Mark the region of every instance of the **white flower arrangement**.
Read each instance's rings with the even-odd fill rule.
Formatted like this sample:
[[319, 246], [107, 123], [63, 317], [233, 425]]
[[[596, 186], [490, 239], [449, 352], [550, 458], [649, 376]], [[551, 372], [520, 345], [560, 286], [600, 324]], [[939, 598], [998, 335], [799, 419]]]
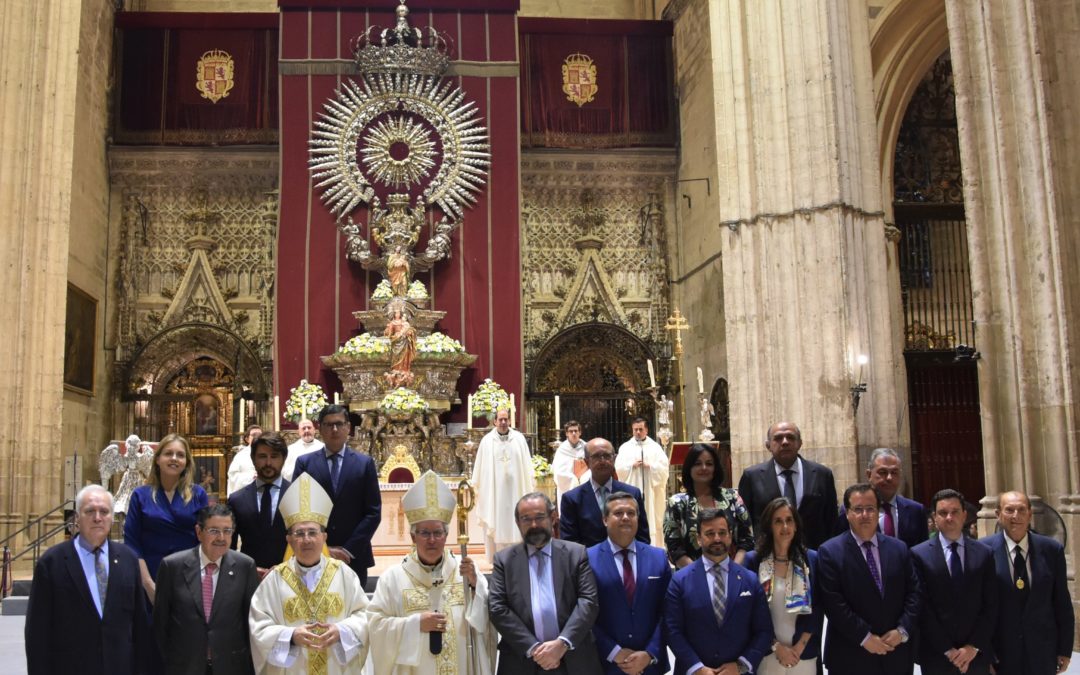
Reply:
[[510, 409], [510, 397], [504, 389], [490, 378], [486, 378], [472, 397], [472, 409], [474, 417], [484, 417], [493, 419], [498, 409]]
[[350, 339], [338, 349], [338, 353], [346, 354], [351, 356], [368, 357], [377, 357], [388, 353], [389, 349], [389, 339], [384, 337], [378, 336], [371, 333], [365, 332]]
[[539, 480], [552, 475], [552, 468], [546, 458], [539, 454], [534, 454], [531, 458], [532, 467], [534, 479]]
[[417, 340], [417, 350], [422, 353], [429, 354], [451, 354], [464, 353], [465, 349], [460, 342], [440, 332], [434, 332], [429, 335], [421, 337]]
[[426, 412], [429, 408], [428, 404], [416, 391], [403, 387], [399, 387], [387, 393], [380, 402], [378, 407], [382, 411], [389, 414], [402, 413], [412, 414]]
[[430, 296], [424, 284], [418, 280], [414, 280], [409, 286], [406, 294], [408, 299], [413, 300], [427, 300]]
[[321, 385], [310, 383], [304, 378], [298, 386], [291, 389], [291, 394], [286, 403], [283, 419], [296, 423], [305, 418], [310, 419], [317, 417], [322, 408], [326, 406], [329, 402]]
[[388, 279], [383, 279], [376, 287], [372, 295], [372, 300], [380, 301], [389, 300], [393, 297], [393, 294], [390, 283]]

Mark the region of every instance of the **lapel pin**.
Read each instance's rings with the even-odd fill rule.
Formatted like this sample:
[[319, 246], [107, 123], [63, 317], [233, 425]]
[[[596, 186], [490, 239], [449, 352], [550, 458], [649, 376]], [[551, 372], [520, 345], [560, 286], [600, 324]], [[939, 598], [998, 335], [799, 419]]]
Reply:
[[234, 573], [233, 570], [229, 570], [228, 573], [229, 576], [233, 576]]

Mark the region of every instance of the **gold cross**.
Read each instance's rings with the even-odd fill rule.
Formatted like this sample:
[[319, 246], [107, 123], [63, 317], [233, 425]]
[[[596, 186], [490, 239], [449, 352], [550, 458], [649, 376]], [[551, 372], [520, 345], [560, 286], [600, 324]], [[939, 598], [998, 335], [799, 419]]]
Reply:
[[675, 345], [673, 350], [676, 357], [682, 356], [683, 352], [683, 348], [681, 338], [681, 331], [689, 330], [690, 326], [686, 319], [680, 312], [678, 308], [674, 308], [672, 316], [668, 317], [665, 324], [665, 330], [674, 332]]

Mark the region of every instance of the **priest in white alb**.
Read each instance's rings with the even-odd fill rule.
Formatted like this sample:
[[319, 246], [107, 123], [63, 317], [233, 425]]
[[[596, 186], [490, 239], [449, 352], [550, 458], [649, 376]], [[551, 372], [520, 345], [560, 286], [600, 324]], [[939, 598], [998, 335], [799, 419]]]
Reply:
[[282, 475], [288, 482], [292, 480], [296, 462], [298, 458], [304, 455], [321, 449], [325, 446], [321, 440], [316, 439], [315, 426], [311, 419], [303, 418], [298, 425], [299, 438], [288, 446], [288, 451], [282, 471]]
[[585, 443], [581, 438], [581, 424], [575, 420], [570, 420], [564, 427], [566, 437], [557, 448], [551, 465], [556, 485], [557, 498], [556, 503], [561, 513], [561, 498], [563, 494], [576, 487], [589, 481], [590, 473], [584, 458], [585, 448]]
[[526, 440], [520, 432], [510, 428], [509, 410], [497, 410], [494, 429], [483, 437], [477, 450], [472, 479], [476, 492], [476, 508], [479, 525], [485, 537], [485, 552], [489, 561], [493, 560], [495, 552], [522, 541], [514, 515], [515, 505], [521, 496], [533, 492], [535, 488], [530, 454]]
[[651, 543], [655, 546], [662, 546], [664, 541], [662, 530], [663, 519], [667, 500], [667, 482], [669, 474], [669, 460], [661, 445], [648, 436], [648, 423], [644, 418], [638, 417], [632, 421], [632, 438], [620, 446], [615, 461], [615, 469], [620, 481], [633, 485], [641, 490], [650, 530]]
[[256, 674], [336, 675], [362, 672], [369, 642], [365, 609], [368, 601], [358, 577], [349, 566], [324, 554], [326, 541], [326, 526], [333, 504], [325, 490], [307, 474], [302, 474], [281, 497], [279, 507], [287, 528], [287, 540], [295, 556], [272, 568], [258, 587], [252, 599], [249, 620], [251, 647]]
[[492, 675], [495, 662], [495, 633], [488, 620], [486, 579], [477, 573], [473, 561], [467, 557], [457, 558], [446, 546], [456, 503], [455, 496], [438, 475], [429, 470], [402, 498], [401, 505], [409, 522], [414, 549], [401, 563], [386, 570], [380, 577], [372, 600], [368, 607], [369, 631], [374, 675]]

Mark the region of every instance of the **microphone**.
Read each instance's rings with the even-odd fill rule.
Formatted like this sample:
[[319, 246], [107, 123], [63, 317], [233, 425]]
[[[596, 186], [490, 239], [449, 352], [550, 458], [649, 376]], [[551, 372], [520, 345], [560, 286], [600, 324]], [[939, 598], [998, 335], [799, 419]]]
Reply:
[[[441, 577], [441, 566], [432, 572], [432, 587], [430, 592], [430, 596], [432, 611], [437, 612], [441, 612], [441, 597], [442, 593], [441, 588], [443, 581]], [[437, 631], [429, 632], [429, 650], [431, 654], [436, 655], [441, 653], [442, 649], [442, 632]]]

